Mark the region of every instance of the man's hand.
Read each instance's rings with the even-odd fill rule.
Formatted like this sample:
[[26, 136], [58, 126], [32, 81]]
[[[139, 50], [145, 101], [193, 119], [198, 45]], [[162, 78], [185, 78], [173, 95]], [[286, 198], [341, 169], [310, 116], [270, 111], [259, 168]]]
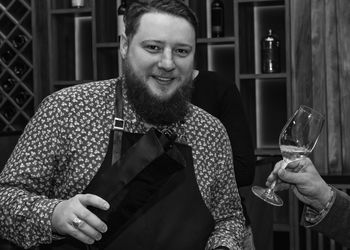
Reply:
[[299, 200], [308, 205], [309, 205], [319, 211], [319, 210], [323, 209], [331, 197], [330, 187], [327, 184], [321, 177], [313, 164], [309, 158], [302, 158], [302, 159], [291, 162], [287, 165], [286, 170], [281, 167], [285, 164], [281, 161], [277, 162], [272, 172], [269, 176], [266, 183], [269, 186], [277, 177], [281, 180], [276, 184], [275, 190], [283, 190], [291, 187], [293, 191]]
[[98, 196], [90, 194], [78, 194], [70, 199], [60, 202], [56, 207], [53, 212], [52, 219], [52, 223], [53, 231], [59, 234], [64, 235], [69, 235], [81, 241], [86, 244], [92, 244], [96, 241], [101, 239], [102, 235], [100, 234], [107, 231], [107, 225], [94, 214], [87, 209], [86, 206], [92, 206], [104, 210], [109, 210], [109, 204], [104, 200]]

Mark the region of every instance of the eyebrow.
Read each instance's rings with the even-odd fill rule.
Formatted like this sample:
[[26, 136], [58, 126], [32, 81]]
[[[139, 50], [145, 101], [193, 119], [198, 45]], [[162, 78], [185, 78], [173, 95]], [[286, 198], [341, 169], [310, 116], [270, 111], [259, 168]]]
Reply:
[[[145, 44], [151, 42], [162, 44], [164, 44], [164, 42], [160, 40], [144, 40], [140, 43], [144, 45]], [[176, 46], [185, 47], [193, 48], [193, 46], [189, 44], [185, 43], [176, 43]]]

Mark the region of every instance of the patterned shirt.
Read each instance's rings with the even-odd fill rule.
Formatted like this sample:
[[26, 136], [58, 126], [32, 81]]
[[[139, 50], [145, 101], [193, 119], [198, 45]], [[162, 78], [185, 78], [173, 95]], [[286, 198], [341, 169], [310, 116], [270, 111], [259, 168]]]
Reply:
[[[107, 152], [109, 133], [113, 125], [115, 97], [115, 87], [118, 82], [117, 78], [104, 81], [88, 83], [60, 90], [45, 98], [22, 134], [0, 177], [0, 236], [26, 248], [37, 245], [50, 243], [53, 238], [51, 220], [51, 216], [55, 207], [60, 201], [71, 198], [85, 189], [100, 167]], [[244, 228], [244, 220], [235, 179], [232, 156], [229, 139], [223, 126], [217, 119], [196, 106], [191, 105], [184, 122], [171, 128], [179, 135], [178, 142], [186, 142], [192, 149], [195, 173], [200, 192], [207, 207], [211, 212], [215, 221], [214, 230], [208, 240], [207, 249], [212, 249], [222, 245], [232, 249], [240, 249], [240, 242]], [[125, 131], [136, 133], [146, 133], [148, 129], [133, 109], [126, 97], [126, 90], [123, 88], [123, 111], [126, 122]]]

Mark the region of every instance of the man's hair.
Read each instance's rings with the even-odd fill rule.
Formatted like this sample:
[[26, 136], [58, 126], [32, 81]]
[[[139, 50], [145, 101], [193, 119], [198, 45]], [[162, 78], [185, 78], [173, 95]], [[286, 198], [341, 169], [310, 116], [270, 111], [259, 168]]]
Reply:
[[198, 21], [196, 16], [194, 12], [181, 0], [131, 0], [128, 4], [124, 18], [125, 28], [125, 33], [128, 39], [132, 39], [137, 31], [140, 24], [140, 20], [143, 15], [147, 13], [163, 13], [171, 15], [178, 17], [183, 18], [189, 22], [193, 27], [196, 33], [198, 25]]

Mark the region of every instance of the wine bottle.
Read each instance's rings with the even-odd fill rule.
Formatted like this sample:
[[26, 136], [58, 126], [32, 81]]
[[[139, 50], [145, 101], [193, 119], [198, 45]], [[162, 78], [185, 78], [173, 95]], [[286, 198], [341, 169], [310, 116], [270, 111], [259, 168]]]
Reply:
[[72, 0], [71, 3], [72, 7], [75, 8], [80, 8], [84, 7], [84, 0]]
[[11, 121], [14, 116], [16, 113], [16, 111], [14, 107], [12, 106], [7, 105], [7, 106], [4, 107], [1, 111], [2, 115], [4, 116], [7, 121]]
[[222, 1], [223, 0], [214, 0], [211, 5], [211, 15], [212, 37], [223, 37], [224, 35], [224, 5]]
[[16, 84], [16, 80], [14, 78], [10, 77], [8, 77], [5, 81], [1, 83], [1, 86], [3, 90], [7, 93], [8, 93], [14, 88]]
[[12, 50], [9, 49], [7, 50], [2, 53], [1, 52], [0, 58], [5, 64], [9, 64], [13, 58], [14, 58], [15, 54]]
[[11, 42], [14, 48], [17, 48], [15, 49], [19, 50], [24, 46], [27, 41], [27, 40], [26, 36], [25, 36], [21, 34], [20, 34], [16, 36], [11, 40]]
[[268, 34], [262, 39], [261, 44], [262, 64], [261, 62], [262, 72], [265, 73], [276, 73], [280, 72], [280, 42], [278, 38], [273, 34], [272, 29], [269, 29]]
[[21, 91], [15, 95], [14, 99], [17, 104], [21, 107], [26, 103], [29, 97], [28, 93], [24, 91]]
[[125, 26], [124, 21], [123, 19], [126, 11], [126, 2], [125, 0], [121, 0], [121, 2], [117, 10], [117, 29], [118, 41], [120, 37], [124, 32], [125, 30]]
[[18, 63], [14, 65], [12, 69], [15, 74], [19, 77], [22, 77], [25, 73], [27, 70], [27, 66], [21, 63]]

